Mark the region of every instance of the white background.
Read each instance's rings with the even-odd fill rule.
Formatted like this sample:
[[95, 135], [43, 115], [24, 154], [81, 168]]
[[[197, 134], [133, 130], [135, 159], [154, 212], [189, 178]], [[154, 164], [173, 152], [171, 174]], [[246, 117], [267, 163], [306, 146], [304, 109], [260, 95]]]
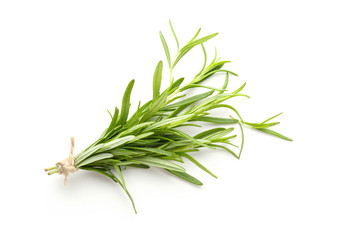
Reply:
[[[0, 96], [1, 196], [0, 201], [1, 239], [231, 239], [337, 239], [337, 209], [336, 106], [336, 83], [337, 49], [335, 1], [174, 1], [19, 1], [0, 1]], [[77, 153], [97, 138], [110, 121], [106, 110], [120, 105], [123, 92], [129, 80], [136, 79], [132, 100], [135, 106], [138, 100], [146, 101], [151, 98], [152, 76], [156, 64], [160, 59], [165, 60], [158, 33], [162, 29], [174, 53], [176, 44], [170, 33], [168, 19], [172, 20], [181, 43], [187, 42], [201, 26], [203, 35], [219, 32], [219, 36], [206, 44], [211, 59], [215, 45], [222, 60], [232, 60], [227, 68], [239, 74], [237, 78], [231, 77], [229, 87], [233, 89], [240, 84], [248, 82], [244, 92], [251, 96], [249, 100], [233, 102], [247, 121], [257, 122], [283, 111], [277, 130], [293, 138], [295, 142], [288, 142], [248, 129], [242, 158], [237, 160], [222, 151], [203, 151], [195, 156], [220, 178], [216, 180], [188, 162], [184, 166], [205, 184], [201, 187], [195, 187], [157, 169], [144, 170], [128, 169], [125, 173], [126, 183], [136, 203], [138, 214], [134, 215], [130, 202], [120, 187], [105, 177], [93, 173], [79, 172], [69, 177], [68, 185], [64, 188], [62, 175], [47, 176], [43, 169], [66, 157], [70, 148], [69, 136], [75, 136]], [[177, 76], [191, 77], [202, 66], [202, 53], [199, 47], [177, 67]], [[168, 82], [166, 68], [164, 86]]]

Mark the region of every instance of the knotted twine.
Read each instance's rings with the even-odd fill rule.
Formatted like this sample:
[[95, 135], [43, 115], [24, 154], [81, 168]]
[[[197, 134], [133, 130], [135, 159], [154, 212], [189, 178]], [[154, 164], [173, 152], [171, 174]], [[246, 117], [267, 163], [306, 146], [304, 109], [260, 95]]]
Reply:
[[64, 185], [66, 185], [67, 181], [67, 176], [68, 178], [69, 173], [73, 173], [77, 171], [78, 170], [75, 166], [74, 164], [75, 158], [73, 154], [74, 148], [74, 137], [72, 137], [70, 138], [71, 142], [71, 149], [69, 155], [69, 157], [64, 159], [63, 160], [56, 163], [56, 164], [58, 167], [58, 172], [59, 174], [63, 174], [65, 177], [64, 181]]

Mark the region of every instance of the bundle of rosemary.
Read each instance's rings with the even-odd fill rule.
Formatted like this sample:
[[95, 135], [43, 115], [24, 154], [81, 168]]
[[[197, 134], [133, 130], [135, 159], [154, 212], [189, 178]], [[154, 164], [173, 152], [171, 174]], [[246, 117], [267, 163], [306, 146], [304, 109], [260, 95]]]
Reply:
[[[245, 84], [230, 93], [227, 89], [229, 75], [238, 75], [222, 68], [228, 61], [222, 61], [215, 55], [211, 63], [207, 64], [207, 55], [203, 43], [215, 37], [217, 33], [199, 38], [200, 29], [190, 41], [180, 48], [178, 39], [170, 21], [170, 26], [177, 45], [178, 51], [172, 60], [166, 40], [160, 31], [160, 37], [167, 60], [170, 74], [170, 85], [165, 90], [161, 90], [163, 64], [160, 60], [155, 69], [153, 79], [153, 98], [141, 106], [140, 102], [137, 109], [129, 118], [130, 96], [135, 80], [130, 81], [123, 96], [121, 108], [115, 108], [114, 114], [109, 113], [111, 117], [111, 123], [94, 143], [75, 156], [73, 154], [74, 141], [72, 137], [72, 147], [69, 157], [59, 162], [55, 166], [45, 169], [49, 175], [56, 173], [64, 174], [66, 184], [68, 174], [79, 169], [98, 172], [110, 178], [121, 186], [129, 197], [136, 213], [134, 202], [126, 187], [122, 172], [129, 167], [143, 168], [158, 167], [176, 176], [196, 185], [203, 185], [200, 181], [187, 173], [179, 163], [183, 163], [186, 158], [214, 177], [217, 177], [188, 153], [195, 152], [204, 147], [213, 149], [220, 148], [232, 154], [235, 158], [240, 158], [244, 143], [243, 126], [250, 127], [286, 140], [292, 140], [268, 128], [280, 123], [270, 121], [281, 114], [278, 114], [260, 123], [252, 123], [244, 121], [237, 110], [232, 106], [225, 103], [228, 99], [240, 96], [249, 97], [241, 92]], [[190, 50], [200, 45], [204, 56], [204, 63], [202, 68], [191, 81], [185, 83], [184, 78], [174, 79], [173, 70], [179, 62]], [[187, 134], [179, 128], [184, 126], [201, 127], [202, 122], [213, 123], [216, 127], [200, 132], [193, 136]], [[205, 81], [217, 73], [224, 73], [224, 82], [221, 88], [204, 85]], [[229, 146], [236, 146], [230, 141], [237, 136], [233, 133], [234, 127], [219, 127], [227, 125], [237, 125], [241, 133], [241, 144], [236, 154]], [[237, 117], [224, 118], [211, 116], [210, 111], [219, 108], [223, 108], [234, 113]], [[206, 89], [204, 93], [187, 96], [187, 90], [192, 88]]]

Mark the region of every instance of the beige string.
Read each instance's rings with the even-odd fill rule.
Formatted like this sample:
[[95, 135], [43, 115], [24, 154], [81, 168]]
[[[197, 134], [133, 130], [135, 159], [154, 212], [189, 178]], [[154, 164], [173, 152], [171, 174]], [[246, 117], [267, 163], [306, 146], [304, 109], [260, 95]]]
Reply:
[[63, 174], [65, 177], [64, 181], [64, 185], [66, 185], [67, 181], [67, 176], [68, 178], [69, 173], [73, 173], [77, 171], [78, 169], [74, 166], [74, 162], [75, 158], [73, 154], [74, 148], [74, 137], [71, 137], [71, 149], [69, 155], [69, 157], [64, 159], [61, 161], [56, 163], [56, 164], [58, 167], [58, 172], [59, 174]]

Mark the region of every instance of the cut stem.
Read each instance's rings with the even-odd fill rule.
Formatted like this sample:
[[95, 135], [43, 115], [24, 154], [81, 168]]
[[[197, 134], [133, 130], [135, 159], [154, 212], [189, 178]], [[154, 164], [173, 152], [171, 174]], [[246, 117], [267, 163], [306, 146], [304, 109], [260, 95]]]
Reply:
[[53, 167], [46, 168], [43, 170], [47, 171], [45, 172], [53, 170], [57, 168], [57, 166], [53, 166]]
[[50, 170], [48, 173], [48, 175], [51, 175], [58, 172], [58, 169], [52, 169], [54, 170]]

